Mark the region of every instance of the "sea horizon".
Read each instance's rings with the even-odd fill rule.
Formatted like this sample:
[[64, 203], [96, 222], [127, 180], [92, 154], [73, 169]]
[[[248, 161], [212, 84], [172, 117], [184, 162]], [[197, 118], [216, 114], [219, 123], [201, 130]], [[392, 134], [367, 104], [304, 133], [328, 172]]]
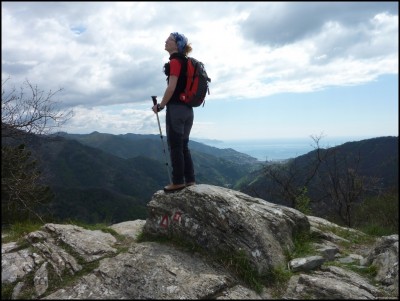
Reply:
[[[279, 138], [257, 139], [243, 139], [227, 140], [199, 139], [193, 138], [193, 140], [204, 144], [222, 149], [230, 148], [253, 157], [260, 161], [271, 161], [284, 160], [297, 157], [306, 154], [315, 149], [316, 144], [312, 138], [308, 137], [309, 138]], [[320, 148], [327, 148], [337, 146], [349, 142], [361, 141], [362, 140], [375, 138], [377, 137], [359, 137], [322, 137], [319, 142]]]

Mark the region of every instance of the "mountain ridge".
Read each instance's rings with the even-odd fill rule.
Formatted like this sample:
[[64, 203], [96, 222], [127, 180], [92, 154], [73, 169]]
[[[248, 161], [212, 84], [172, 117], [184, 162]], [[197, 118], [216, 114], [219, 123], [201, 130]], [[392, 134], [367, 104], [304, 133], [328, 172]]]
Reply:
[[[157, 160], [164, 160], [162, 143], [160, 135], [150, 134], [136, 134], [132, 133], [113, 135], [115, 134], [102, 133], [95, 131], [89, 134], [69, 134], [65, 132], [56, 133], [56, 135], [69, 139], [77, 140], [83, 144], [99, 148], [105, 151], [123, 158], [130, 158], [139, 155], [149, 156]], [[223, 158], [234, 162], [257, 163], [257, 159], [249, 155], [237, 151], [231, 148], [222, 149], [192, 140], [189, 140], [189, 146], [192, 151], [198, 151], [215, 156], [219, 158]], [[151, 148], [149, 150], [149, 141], [155, 142], [154, 141], [158, 140], [158, 144], [150, 144]], [[167, 148], [167, 144], [166, 137], [163, 137], [165, 148]], [[114, 146], [118, 144], [119, 148], [117, 151]]]
[[[32, 136], [26, 142], [37, 158], [45, 178], [44, 184], [50, 187], [54, 193], [54, 200], [46, 210], [55, 218], [64, 220], [77, 219], [88, 223], [111, 222], [121, 222], [127, 220], [146, 218], [145, 207], [154, 192], [168, 184], [168, 178], [160, 138], [155, 135], [148, 135], [140, 136], [131, 134], [124, 136], [95, 133], [83, 136], [64, 133], [60, 135], [40, 136]], [[211, 154], [213, 149], [208, 154], [200, 151], [192, 150], [192, 155], [195, 166], [197, 180], [202, 183], [214, 184], [227, 187], [232, 186], [249, 171], [255, 168], [253, 163], [245, 163], [239, 158], [248, 158], [249, 156], [230, 151], [218, 153], [219, 157]], [[121, 148], [127, 153], [136, 155], [126, 158], [121, 155]], [[91, 142], [81, 143], [78, 138], [88, 138], [92, 138]], [[104, 149], [106, 144], [109, 149]]]
[[[36, 154], [47, 177], [46, 184], [55, 192], [55, 199], [49, 209], [55, 217], [65, 219], [73, 219], [79, 217], [83, 222], [94, 223], [110, 221], [115, 223], [129, 220], [146, 218], [145, 207], [154, 192], [166, 185], [168, 178], [165, 159], [159, 135], [143, 135], [130, 133], [122, 135], [105, 134], [94, 132], [90, 134], [75, 134], [61, 133], [44, 137], [38, 136], [30, 140], [29, 145]], [[256, 179], [262, 176], [263, 163], [252, 157], [230, 149], [220, 149], [196, 142], [190, 141], [197, 179], [198, 183], [215, 185], [236, 189], [252, 195], [252, 184], [264, 185]], [[398, 179], [397, 170], [391, 168], [398, 160], [398, 137], [379, 137], [374, 139], [346, 144], [342, 147], [347, 148], [356, 145], [366, 148], [370, 148], [369, 143], [376, 144], [372, 153], [379, 154], [384, 160], [380, 159], [373, 164], [374, 160], [368, 160], [371, 173], [377, 168], [387, 172], [380, 175], [392, 183]], [[385, 151], [380, 153], [379, 140], [395, 140], [397, 144], [391, 146], [391, 156], [385, 155]], [[307, 154], [297, 157], [302, 160], [307, 158]], [[262, 194], [256, 196], [263, 198]]]

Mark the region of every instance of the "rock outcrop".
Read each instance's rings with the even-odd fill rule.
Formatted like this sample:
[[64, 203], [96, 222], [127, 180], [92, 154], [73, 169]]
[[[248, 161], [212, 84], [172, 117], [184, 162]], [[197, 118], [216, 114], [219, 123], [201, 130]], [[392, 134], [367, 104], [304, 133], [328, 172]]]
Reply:
[[183, 193], [166, 194], [160, 191], [154, 194], [153, 199], [148, 203], [149, 215], [143, 231], [153, 234], [175, 236], [195, 243], [211, 253], [225, 252], [230, 253], [240, 250], [244, 251], [252, 264], [261, 273], [267, 272], [272, 268], [286, 265], [284, 252], [294, 249], [293, 236], [298, 233], [309, 231], [310, 227], [307, 216], [294, 209], [269, 203], [263, 200], [254, 198], [236, 191], [219, 187], [207, 185], [196, 185], [189, 188]]
[[[377, 238], [373, 241], [360, 231], [344, 228], [317, 217], [307, 216], [296, 210], [257, 199], [236, 191], [209, 185], [194, 185], [176, 193], [166, 194], [162, 191], [156, 192], [148, 205], [149, 216], [146, 221], [138, 220], [111, 225], [108, 232], [89, 230], [73, 225], [47, 224], [37, 231], [27, 234], [22, 241], [2, 244], [2, 298], [26, 299], [186, 299], [363, 299], [398, 298], [398, 235]], [[256, 288], [242, 278], [225, 263], [214, 259], [223, 253], [227, 255], [240, 253], [247, 259], [251, 267], [261, 275], [278, 270], [285, 270], [291, 278], [277, 289], [271, 283], [263, 282], [261, 288]], [[320, 238], [313, 245], [313, 253], [301, 258], [287, 258], [295, 249], [295, 240], [303, 233]], [[169, 241], [179, 240], [197, 247], [192, 250], [158, 240], [150, 240], [145, 237], [157, 237]], [[368, 245], [354, 244], [348, 239], [349, 235], [369, 241]], [[376, 274], [365, 273], [369, 270], [375, 270]], [[341, 237], [340, 232], [347, 233], [346, 237]]]

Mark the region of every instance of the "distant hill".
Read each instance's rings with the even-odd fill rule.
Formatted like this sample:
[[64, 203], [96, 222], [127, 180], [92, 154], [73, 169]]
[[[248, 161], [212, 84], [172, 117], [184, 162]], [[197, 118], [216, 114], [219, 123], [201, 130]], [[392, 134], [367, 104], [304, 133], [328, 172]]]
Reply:
[[[85, 145], [97, 148], [121, 158], [131, 158], [142, 155], [165, 163], [165, 158], [163, 154], [163, 147], [160, 135], [145, 135], [129, 133], [117, 135], [95, 132], [88, 134], [70, 134], [63, 132], [57, 133], [57, 135], [68, 139], [75, 140]], [[239, 163], [249, 164], [257, 163], [257, 159], [246, 154], [241, 153], [232, 149], [221, 149], [198, 142], [190, 140], [189, 145], [191, 151], [198, 152], [211, 155], [218, 158], [222, 158], [232, 162]], [[165, 147], [167, 149], [167, 138], [163, 136]]]
[[[156, 191], [162, 189], [168, 182], [168, 178], [160, 135], [142, 135], [134, 134], [116, 135], [94, 132], [90, 134], [81, 135], [62, 133], [49, 136], [33, 136], [28, 145], [39, 160], [40, 165], [46, 177], [46, 182], [55, 194], [54, 200], [49, 208], [56, 218], [63, 220], [75, 219], [90, 223], [95, 223], [107, 221], [115, 223], [135, 219], [145, 219], [147, 215], [146, 205]], [[233, 188], [254, 196], [260, 197], [272, 202], [285, 204], [285, 200], [271, 199], [265, 192], [267, 186], [272, 184], [266, 181], [262, 168], [265, 163], [261, 163], [254, 158], [231, 149], [221, 149], [190, 140], [190, 146], [195, 167], [197, 181], [201, 183]], [[335, 146], [343, 154], [350, 155], [361, 154], [361, 170], [363, 174], [380, 177], [385, 188], [398, 184], [398, 137], [381, 137]], [[314, 151], [294, 159], [299, 166], [306, 166], [315, 156]]]
[[[347, 162], [338, 164], [337, 168], [344, 168], [343, 164], [347, 164], [346, 168], [352, 168], [359, 157], [358, 175], [368, 177], [374, 177], [380, 179], [376, 187], [382, 190], [391, 189], [398, 191], [398, 162], [398, 137], [379, 137], [377, 138], [367, 139], [355, 142], [349, 142], [327, 149], [321, 149], [323, 155], [327, 151], [336, 152], [336, 158], [337, 162]], [[289, 205], [288, 200], [280, 199], [275, 195], [271, 196], [270, 191], [273, 191], [277, 184], [272, 181], [267, 179], [262, 168], [247, 175], [235, 188], [252, 196], [259, 197], [278, 204]], [[315, 214], [319, 216], [323, 215], [329, 211], [331, 205], [330, 200], [324, 200], [317, 178], [323, 178], [328, 176], [326, 166], [322, 165], [314, 179], [307, 187], [310, 198], [321, 202], [313, 204]], [[291, 165], [297, 172], [294, 176], [294, 183], [301, 185], [306, 177], [310, 172], [309, 167], [316, 158], [316, 150], [290, 160], [285, 163], [288, 170]], [[333, 156], [327, 161], [331, 167], [334, 166]]]
[[[202, 183], [230, 187], [235, 186], [238, 180], [260, 166], [260, 162], [255, 158], [231, 149], [221, 149], [194, 141], [190, 141], [189, 145], [194, 163], [197, 180]], [[161, 175], [168, 179], [162, 141], [159, 135], [144, 135], [132, 133], [117, 135], [94, 132], [89, 134], [78, 134], [58, 133], [55, 137], [60, 137], [70, 140], [78, 141], [83, 145], [99, 149], [111, 155], [124, 159], [134, 158], [141, 156], [155, 160], [164, 166], [158, 169]], [[167, 151], [168, 165], [171, 166], [168, 153], [166, 137], [163, 137], [165, 147]]]
[[[40, 165], [46, 177], [46, 183], [55, 194], [54, 200], [49, 208], [57, 219], [76, 219], [91, 223], [107, 221], [118, 222], [137, 219], [145, 219], [147, 215], [146, 205], [156, 191], [161, 189], [168, 184], [168, 176], [160, 137], [156, 135], [139, 135], [133, 134], [119, 135], [103, 134], [96, 132], [86, 135], [73, 135], [65, 133], [48, 136], [33, 136], [29, 141], [29, 146], [39, 159]], [[257, 167], [257, 160], [247, 155], [231, 150], [222, 150], [207, 146], [197, 142], [190, 142], [197, 180], [200, 183], [229, 187], [234, 186], [238, 180]]]

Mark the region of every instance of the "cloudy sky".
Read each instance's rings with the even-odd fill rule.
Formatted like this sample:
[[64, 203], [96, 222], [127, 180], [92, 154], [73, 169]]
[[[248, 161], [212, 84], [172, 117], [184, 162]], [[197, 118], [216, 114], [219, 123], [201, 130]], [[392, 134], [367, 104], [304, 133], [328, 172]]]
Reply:
[[[2, 80], [10, 78], [6, 83], [19, 87], [26, 79], [46, 92], [63, 88], [55, 97], [65, 109], [73, 109], [74, 117], [61, 129], [70, 133], [90, 133], [94, 131], [115, 134], [135, 133], [140, 134], [159, 134], [156, 115], [151, 111], [151, 95], [162, 96], [167, 84], [162, 69], [169, 56], [164, 49], [165, 41], [171, 32], [177, 31], [186, 35], [193, 48], [192, 56], [203, 62], [212, 81], [204, 107], [196, 108], [192, 137], [225, 140], [235, 139], [306, 138], [312, 135], [365, 137], [398, 136], [398, 2], [109, 2], [10, 2], [2, 1]], [[159, 114], [164, 129], [165, 110]]]

